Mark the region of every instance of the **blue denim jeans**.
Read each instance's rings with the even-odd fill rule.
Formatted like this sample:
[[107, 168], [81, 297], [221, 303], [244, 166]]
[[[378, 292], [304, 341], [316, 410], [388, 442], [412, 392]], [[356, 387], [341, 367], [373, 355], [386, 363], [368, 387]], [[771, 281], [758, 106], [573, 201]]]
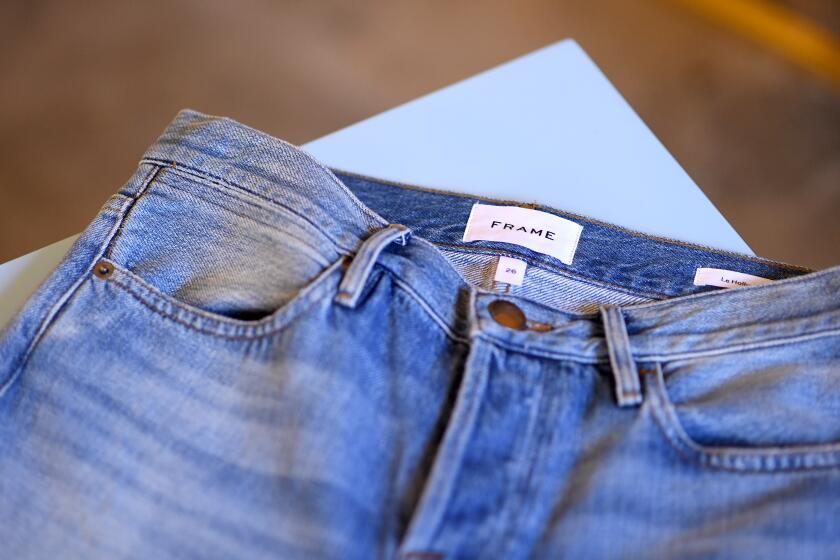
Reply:
[[[465, 558], [666, 558], [679, 557], [840, 558], [840, 267], [818, 271], [649, 236], [557, 210], [530, 205], [584, 226], [571, 265], [523, 246], [499, 241], [462, 241], [472, 203], [517, 204], [377, 180], [328, 169], [296, 147], [228, 119], [183, 111], [148, 150], [132, 178], [107, 200], [83, 234], [0, 337], [0, 540], [3, 558], [299, 558], [447, 560]], [[725, 269], [773, 280], [767, 284], [729, 289], [693, 284], [697, 268]], [[493, 273], [500, 255], [520, 259], [529, 266], [522, 286], [495, 281]]]

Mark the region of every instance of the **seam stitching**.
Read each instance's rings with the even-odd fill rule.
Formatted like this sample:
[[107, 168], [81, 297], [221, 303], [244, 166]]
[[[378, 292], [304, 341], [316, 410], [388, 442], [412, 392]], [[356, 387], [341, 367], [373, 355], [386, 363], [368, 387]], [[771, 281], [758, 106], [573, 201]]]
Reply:
[[156, 158], [150, 158], [146, 157], [143, 161], [153, 162], [175, 172], [179, 171], [184, 175], [212, 184], [240, 190], [271, 204], [285, 208], [294, 213], [309, 223], [344, 251], [352, 251], [334, 239], [332, 235], [325, 231], [317, 224], [311, 221], [310, 218], [294, 209], [285, 205], [274, 199], [265, 196], [256, 191], [193, 167], [178, 162], [173, 160], [163, 160]]
[[[682, 429], [663, 383], [660, 364], [656, 363], [658, 372], [656, 378], [647, 382], [653, 397], [650, 404], [653, 418], [669, 445], [683, 457], [701, 466], [741, 474], [770, 474], [782, 472], [807, 472], [840, 468], [840, 444], [829, 444], [825, 446], [800, 446], [804, 448], [774, 451], [757, 449], [753, 452], [740, 451], [736, 448], [716, 449], [696, 443], [686, 434], [681, 434]], [[826, 456], [830, 464], [806, 466], [778, 466], [778, 459], [803, 458], [809, 455]], [[737, 467], [733, 463], [740, 459], [759, 461], [762, 465]], [[768, 466], [766, 461], [771, 461], [774, 465]]]
[[454, 341], [469, 345], [469, 339], [458, 336], [434, 310], [423, 297], [419, 294], [407, 283], [386, 266], [378, 263], [383, 269], [387, 273], [394, 279], [395, 283], [409, 295], [418, 302], [421, 307], [443, 331], [445, 335]]
[[[212, 313], [179, 301], [172, 296], [164, 293], [129, 270], [116, 264], [118, 273], [126, 278], [127, 282], [113, 277], [103, 281], [114, 283], [122, 288], [143, 305], [164, 318], [172, 320], [184, 326], [201, 333], [222, 338], [235, 339], [256, 339], [268, 337], [281, 331], [295, 318], [317, 300], [316, 296], [325, 289], [324, 284], [341, 265], [343, 258], [339, 258], [325, 269], [308, 285], [301, 290], [295, 298], [277, 309], [265, 322], [246, 323]], [[241, 333], [228, 333], [190, 322], [187, 318], [193, 318], [198, 321], [207, 321], [245, 331]], [[169, 311], [163, 308], [168, 307], [175, 311]], [[149, 296], [140, 292], [142, 291], [148, 292]], [[160, 301], [150, 301], [154, 298]]]
[[634, 357], [638, 358], [652, 361], [673, 362], [689, 361], [694, 359], [736, 353], [797, 343], [822, 338], [840, 335], [840, 329], [830, 329], [825, 331], [821, 331], [800, 335], [764, 339], [747, 344], [725, 346], [690, 352], [671, 354], [640, 354]]
[[[30, 341], [19, 362], [11, 372], [7, 379], [0, 386], [0, 396], [4, 395], [7, 390], [11, 387], [20, 375], [29, 359], [42, 340], [45, 334], [61, 311], [86, 279], [97, 262], [106, 253], [126, 216], [134, 200], [132, 197], [125, 197], [122, 205], [114, 210], [117, 214], [115, 222], [99, 245], [93, 257], [67, 290], [59, 294], [40, 322], [35, 334]], [[160, 168], [152, 167], [143, 179], [143, 189], [152, 180]], [[104, 205], [97, 214], [98, 218], [103, 210]]]
[[[137, 288], [116, 278], [109, 278], [104, 282], [111, 282], [119, 286], [140, 303], [163, 318], [171, 320], [183, 326], [207, 335], [236, 340], [252, 340], [269, 337], [283, 330], [288, 324], [311, 304], [317, 301], [317, 296], [323, 289], [323, 282], [332, 275], [342, 259], [339, 259], [322, 272], [322, 276], [307, 287], [308, 292], [300, 294], [301, 298], [290, 304], [288, 316], [284, 313], [264, 323], [258, 324], [242, 324], [233, 319], [217, 316], [175, 300], [170, 296], [161, 292], [156, 288], [123, 267], [118, 268], [119, 273], [127, 278], [130, 283], [137, 284]], [[413, 298], [446, 336], [456, 342], [469, 345], [469, 340], [453, 333], [430, 307], [426, 301], [388, 268], [380, 266], [383, 273], [388, 273], [405, 293]], [[248, 331], [243, 333], [225, 333], [205, 326], [194, 324], [177, 312], [185, 313], [189, 316]], [[158, 298], [160, 302], [154, 302], [138, 290], [147, 291], [152, 298]], [[163, 306], [173, 307], [174, 312], [164, 310]], [[297, 304], [302, 307], [292, 312]]]

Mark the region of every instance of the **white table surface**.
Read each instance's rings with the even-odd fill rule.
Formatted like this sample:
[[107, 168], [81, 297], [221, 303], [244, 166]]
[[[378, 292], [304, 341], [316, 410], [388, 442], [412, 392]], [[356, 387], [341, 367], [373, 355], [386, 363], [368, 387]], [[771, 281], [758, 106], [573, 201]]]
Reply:
[[[348, 171], [435, 188], [527, 202], [536, 202], [652, 234], [748, 254], [752, 251], [652, 133], [575, 41], [563, 40], [335, 132], [301, 146], [325, 164]], [[4, 326], [69, 249], [76, 236], [72, 236], [0, 266], [0, 327]], [[244, 123], [258, 128], [260, 123]]]

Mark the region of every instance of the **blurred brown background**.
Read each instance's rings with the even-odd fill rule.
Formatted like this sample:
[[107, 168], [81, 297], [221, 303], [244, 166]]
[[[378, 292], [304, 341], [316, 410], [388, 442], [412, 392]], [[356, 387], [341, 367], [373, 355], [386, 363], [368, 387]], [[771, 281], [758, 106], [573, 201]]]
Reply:
[[[546, 0], [293, 2], [235, 1], [64, 2], [57, 0], [3, 1], [0, 15], [0, 263], [82, 230], [105, 200], [132, 172], [139, 157], [181, 107], [227, 116], [300, 144], [562, 38], [573, 37], [583, 46], [670, 151], [759, 255], [818, 268], [840, 263], [840, 88], [674, 0]], [[836, 0], [779, 0], [779, 4], [840, 37], [840, 3]]]

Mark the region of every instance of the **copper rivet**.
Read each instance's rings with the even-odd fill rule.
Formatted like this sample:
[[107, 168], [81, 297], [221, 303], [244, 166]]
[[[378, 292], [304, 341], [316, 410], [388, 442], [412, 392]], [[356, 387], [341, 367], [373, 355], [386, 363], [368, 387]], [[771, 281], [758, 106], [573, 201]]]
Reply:
[[517, 330], [525, 330], [527, 322], [525, 315], [519, 307], [508, 301], [499, 299], [493, 301], [488, 305], [488, 309], [491, 315], [496, 322], [506, 327]]
[[94, 270], [94, 274], [98, 277], [104, 279], [109, 277], [113, 271], [113, 266], [109, 263], [104, 261], [100, 261], [95, 265]]

